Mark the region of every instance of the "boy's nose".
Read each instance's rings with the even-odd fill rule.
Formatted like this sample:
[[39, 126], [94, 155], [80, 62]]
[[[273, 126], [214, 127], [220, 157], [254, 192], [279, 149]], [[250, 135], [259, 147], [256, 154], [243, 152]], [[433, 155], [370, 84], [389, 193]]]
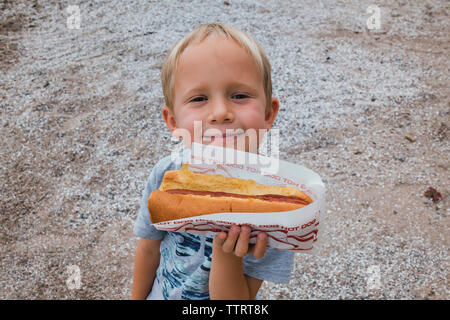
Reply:
[[223, 101], [216, 101], [212, 104], [211, 109], [211, 111], [208, 117], [208, 122], [211, 123], [215, 124], [222, 123], [229, 123], [234, 121], [234, 116], [232, 112], [225, 102]]

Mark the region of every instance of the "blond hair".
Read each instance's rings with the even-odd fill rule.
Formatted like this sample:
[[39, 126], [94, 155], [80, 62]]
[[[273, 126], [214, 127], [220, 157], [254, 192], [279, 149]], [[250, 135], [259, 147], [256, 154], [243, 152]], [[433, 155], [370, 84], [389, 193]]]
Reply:
[[248, 34], [236, 28], [220, 23], [212, 23], [210, 24], [204, 24], [199, 26], [188, 35], [177, 42], [170, 50], [163, 65], [161, 75], [162, 87], [166, 105], [173, 111], [174, 101], [174, 77], [177, 67], [179, 59], [184, 50], [191, 44], [202, 42], [206, 38], [211, 35], [221, 35], [234, 40], [247, 52], [256, 63], [263, 79], [263, 85], [265, 93], [266, 103], [266, 115], [269, 110], [271, 105], [272, 92], [271, 73], [271, 69], [269, 61], [260, 45]]

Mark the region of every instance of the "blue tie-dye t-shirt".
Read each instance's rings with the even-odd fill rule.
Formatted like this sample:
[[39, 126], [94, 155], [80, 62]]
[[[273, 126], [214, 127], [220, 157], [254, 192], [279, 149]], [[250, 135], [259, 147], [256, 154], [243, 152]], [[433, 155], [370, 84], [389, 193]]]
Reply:
[[[165, 171], [170, 170], [177, 170], [181, 168], [181, 157], [172, 161], [171, 156], [166, 156], [155, 165], [148, 179], [143, 193], [140, 210], [134, 226], [134, 233], [138, 238], [153, 239], [162, 239], [160, 249], [161, 257], [152, 289], [147, 299], [209, 299], [209, 275], [211, 263], [212, 247], [212, 237], [202, 236], [177, 232], [167, 232], [156, 229], [151, 223], [147, 206], [147, 200], [151, 192], [160, 187]], [[289, 282], [293, 266], [294, 252], [284, 251], [268, 248], [263, 258], [258, 259], [249, 254], [243, 258], [243, 270], [246, 275], [263, 280], [281, 283]]]

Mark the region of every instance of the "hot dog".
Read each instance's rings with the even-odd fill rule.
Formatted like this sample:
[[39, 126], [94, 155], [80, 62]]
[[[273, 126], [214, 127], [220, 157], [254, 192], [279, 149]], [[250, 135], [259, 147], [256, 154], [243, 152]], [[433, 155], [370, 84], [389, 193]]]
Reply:
[[237, 178], [229, 178], [219, 174], [212, 174], [194, 173], [188, 169], [188, 163], [184, 163], [180, 170], [166, 171], [159, 189], [153, 191], [148, 199], [148, 207], [150, 214], [150, 220], [154, 223], [214, 213], [229, 212], [277, 212], [294, 210], [312, 203], [312, 199], [298, 189], [291, 187], [283, 187], [258, 184], [253, 180], [248, 180]]

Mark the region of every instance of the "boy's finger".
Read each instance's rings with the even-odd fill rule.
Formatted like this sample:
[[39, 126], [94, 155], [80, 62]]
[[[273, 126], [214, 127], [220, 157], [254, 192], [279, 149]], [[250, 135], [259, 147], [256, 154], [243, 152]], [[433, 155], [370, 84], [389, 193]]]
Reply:
[[236, 241], [239, 235], [240, 231], [240, 227], [235, 225], [231, 227], [228, 233], [228, 235], [222, 246], [222, 250], [227, 253], [231, 253], [233, 251], [236, 244]]
[[214, 240], [214, 244], [218, 244], [216, 245], [222, 246], [224, 242], [227, 237], [227, 234], [223, 231], [219, 233], [214, 237], [213, 242]]
[[248, 250], [251, 228], [245, 225], [241, 227], [241, 231], [234, 251], [235, 255], [242, 258], [243, 257], [248, 253]]
[[267, 234], [263, 232], [262, 232], [258, 234], [256, 243], [252, 249], [252, 253], [255, 258], [261, 258], [264, 256], [267, 246]]

